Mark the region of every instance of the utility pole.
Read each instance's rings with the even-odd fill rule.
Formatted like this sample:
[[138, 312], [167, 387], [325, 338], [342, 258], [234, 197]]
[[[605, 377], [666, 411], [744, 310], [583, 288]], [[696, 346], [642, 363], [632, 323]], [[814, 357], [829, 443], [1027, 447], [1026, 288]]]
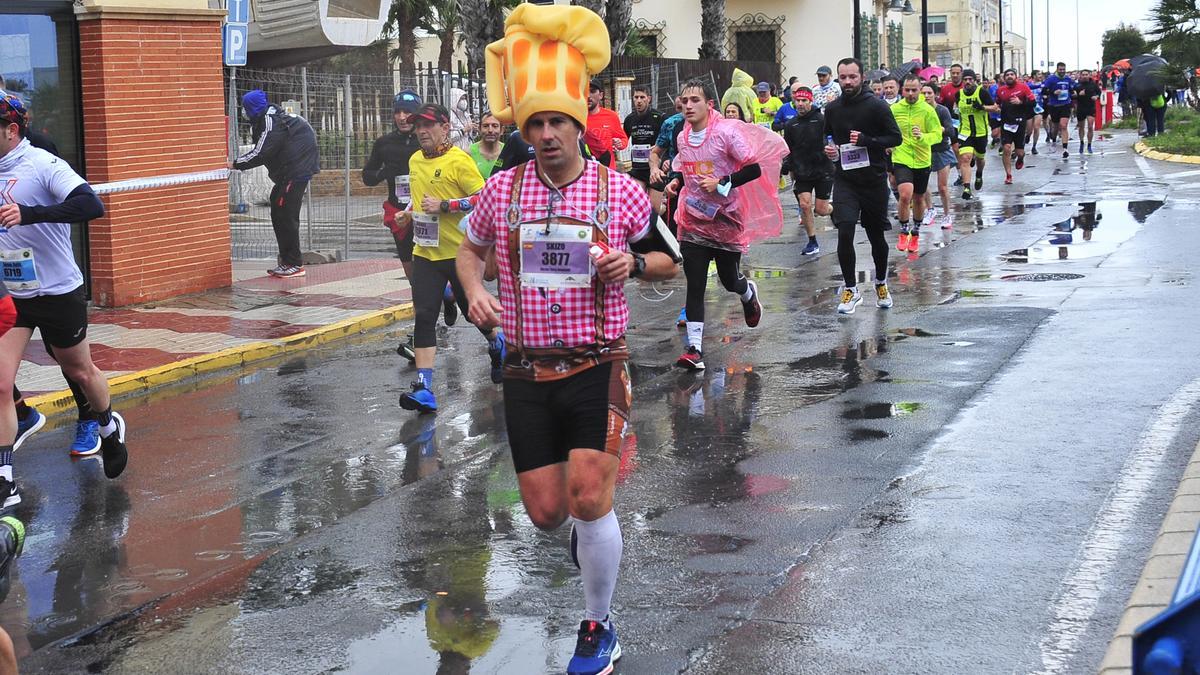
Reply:
[[921, 51], [922, 68], [930, 66], [929, 57], [928, 12], [928, 0], [921, 0]]
[[1004, 69], [1004, 0], [998, 0], [999, 20], [999, 39], [998, 43], [999, 47], [999, 72], [1003, 73]]
[[854, 57], [861, 60], [863, 58], [861, 41], [862, 41], [861, 11], [860, 0], [853, 0], [853, 45]]

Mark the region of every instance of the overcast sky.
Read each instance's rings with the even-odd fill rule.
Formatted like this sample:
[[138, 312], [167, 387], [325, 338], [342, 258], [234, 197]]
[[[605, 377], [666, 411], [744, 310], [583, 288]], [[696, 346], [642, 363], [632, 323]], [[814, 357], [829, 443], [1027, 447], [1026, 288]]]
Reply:
[[[1081, 63], [1085, 67], [1094, 68], [1101, 55], [1101, 37], [1105, 31], [1115, 27], [1121, 22], [1138, 24], [1143, 31], [1150, 28], [1146, 18], [1158, 0], [1032, 0], [1034, 21], [1032, 53], [1035, 59], [1035, 66], [1041, 70], [1043, 61], [1064, 61], [1070, 69], [1074, 69]], [[1014, 23], [1015, 31], [1029, 37], [1030, 0], [1004, 0], [1008, 8], [1006, 18]], [[1046, 58], [1047, 48], [1047, 2], [1050, 2], [1050, 59]], [[1078, 42], [1075, 29], [1078, 24]]]

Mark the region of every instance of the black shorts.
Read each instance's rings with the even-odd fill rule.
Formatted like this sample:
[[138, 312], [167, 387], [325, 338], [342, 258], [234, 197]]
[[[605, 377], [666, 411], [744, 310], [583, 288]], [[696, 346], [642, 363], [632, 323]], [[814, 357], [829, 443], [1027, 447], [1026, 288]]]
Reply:
[[650, 169], [648, 164], [634, 164], [631, 169], [628, 175], [638, 181], [644, 184], [649, 184]]
[[922, 195], [926, 193], [928, 189], [929, 178], [931, 173], [931, 167], [927, 167], [919, 169], [914, 169], [901, 164], [895, 164], [895, 174], [897, 184], [911, 183], [913, 186], [913, 192], [917, 195]]
[[805, 177], [795, 178], [793, 182], [793, 191], [798, 195], [804, 193], [810, 193], [815, 192], [816, 199], [826, 201], [831, 199], [833, 187], [833, 178], [828, 176], [822, 177]]
[[1001, 139], [1002, 145], [1012, 145], [1019, 150], [1023, 150], [1025, 146], [1026, 130], [1026, 124], [1023, 122], [1019, 124], [1018, 131], [1012, 132], [1002, 129], [1001, 134]]
[[1001, 127], [1001, 120], [995, 119], [989, 117], [989, 128], [993, 131]]
[[1071, 106], [1062, 106], [1058, 107], [1051, 107], [1047, 109], [1047, 113], [1053, 122], [1057, 123], [1064, 119], [1070, 119], [1072, 110]]
[[1094, 105], [1083, 105], [1076, 108], [1076, 117], [1081, 123], [1085, 117], [1095, 117], [1096, 111]]
[[966, 154], [966, 150], [971, 150], [975, 155], [980, 156], [986, 154], [989, 138], [986, 136], [974, 136], [964, 140], [959, 137], [958, 155]]
[[403, 262], [407, 262], [411, 263], [413, 261], [414, 239], [414, 227], [410, 224], [402, 238], [395, 238], [397, 249], [399, 259]]
[[629, 419], [632, 396], [631, 384], [625, 360], [619, 360], [596, 365], [564, 379], [542, 382], [505, 378], [503, 386], [506, 424], [515, 471], [519, 473], [567, 461], [571, 449], [592, 449], [619, 457]]
[[76, 346], [86, 338], [88, 325], [87, 304], [84, 287], [81, 286], [66, 294], [37, 296], [25, 299], [13, 298], [18, 313], [15, 327], [39, 329], [44, 343], [54, 348], [64, 349]]
[[[832, 219], [837, 228], [852, 227], [861, 220], [864, 230], [877, 229], [881, 231], [889, 229], [888, 208], [890, 192], [886, 176], [878, 173], [877, 178], [865, 183], [851, 182], [840, 176], [835, 178], [833, 189], [833, 206]], [[858, 171], [873, 171], [873, 169], [861, 169]]]

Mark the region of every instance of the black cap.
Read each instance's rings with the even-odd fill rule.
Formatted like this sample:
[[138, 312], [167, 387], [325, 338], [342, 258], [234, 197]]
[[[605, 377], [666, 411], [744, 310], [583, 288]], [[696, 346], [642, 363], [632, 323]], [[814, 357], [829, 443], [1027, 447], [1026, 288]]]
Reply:
[[962, 72], [962, 77], [965, 78], [969, 77], [978, 81], [978, 77], [973, 69], [967, 69]]
[[414, 116], [417, 119], [424, 120], [440, 124], [450, 123], [449, 110], [439, 104], [427, 103], [418, 108]]
[[602, 91], [605, 89], [599, 79], [594, 78], [589, 81], [589, 91]]

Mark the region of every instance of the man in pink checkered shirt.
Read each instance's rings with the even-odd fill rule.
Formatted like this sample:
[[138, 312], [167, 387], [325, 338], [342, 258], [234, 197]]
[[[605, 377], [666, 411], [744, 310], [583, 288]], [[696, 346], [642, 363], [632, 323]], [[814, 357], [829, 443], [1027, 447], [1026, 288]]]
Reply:
[[[591, 631], [612, 631], [608, 613], [621, 555], [621, 534], [612, 504], [622, 442], [629, 419], [631, 392], [624, 336], [629, 314], [623, 286], [630, 277], [651, 281], [670, 279], [677, 271], [672, 254], [646, 245], [662, 238], [662, 232], [643, 189], [629, 177], [582, 157], [578, 146], [585, 122], [569, 112], [545, 111], [528, 115], [520, 131], [535, 150], [535, 160], [491, 177], [480, 194], [457, 259], [459, 275], [469, 302], [469, 318], [480, 328], [502, 323], [509, 343], [504, 370], [505, 411], [510, 444], [523, 502], [532, 520], [540, 529], [555, 529], [572, 516], [572, 551], [583, 576], [586, 609], [580, 644], [595, 637]], [[494, 245], [499, 266], [499, 300], [481, 285], [485, 256]]]

